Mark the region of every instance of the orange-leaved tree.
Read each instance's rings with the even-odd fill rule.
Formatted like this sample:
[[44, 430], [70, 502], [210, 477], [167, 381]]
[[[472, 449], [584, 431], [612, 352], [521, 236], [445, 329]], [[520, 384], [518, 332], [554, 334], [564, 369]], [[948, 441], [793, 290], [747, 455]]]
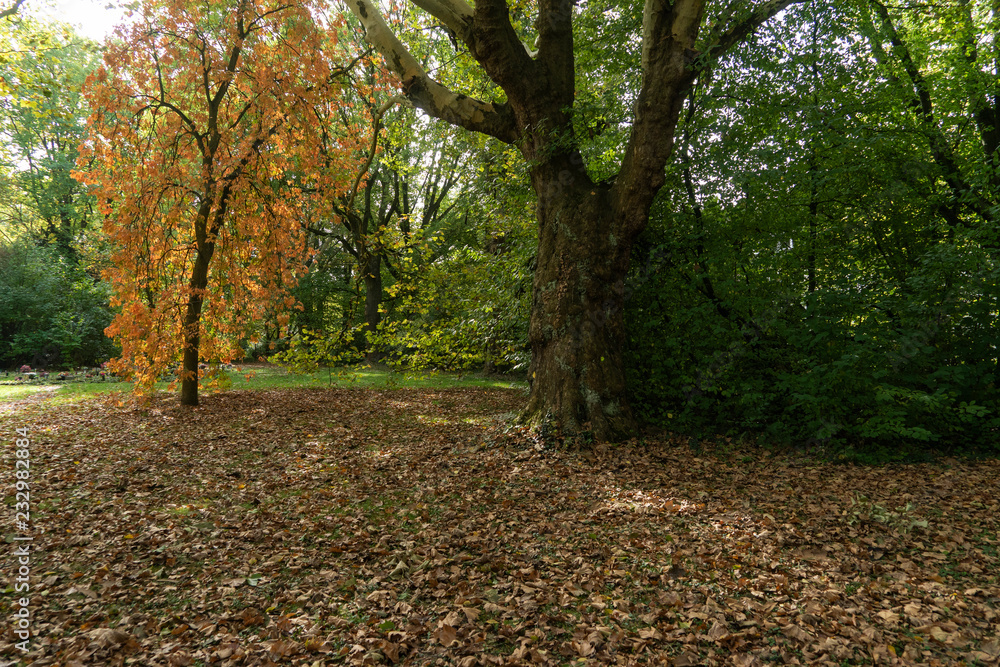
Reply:
[[[182, 405], [197, 405], [200, 362], [226, 362], [240, 353], [239, 341], [267, 316], [287, 323], [287, 309], [295, 304], [288, 291], [305, 268], [308, 250], [301, 216], [310, 203], [300, 176], [315, 170], [316, 123], [308, 122], [307, 111], [318, 105], [338, 103], [343, 78], [353, 62], [336, 43], [337, 22], [320, 25], [325, 9], [301, 0], [148, 0], [130, 22], [120, 27], [107, 49], [104, 66], [88, 80], [86, 91], [92, 110], [89, 139], [82, 148], [79, 177], [94, 186], [95, 194], [104, 205], [105, 231], [113, 248], [112, 268], [107, 271], [120, 312], [106, 332], [121, 343], [122, 353], [112, 366], [148, 389], [164, 371], [179, 367]], [[349, 190], [362, 153], [349, 136], [342, 141], [343, 183], [327, 183], [327, 188]]]

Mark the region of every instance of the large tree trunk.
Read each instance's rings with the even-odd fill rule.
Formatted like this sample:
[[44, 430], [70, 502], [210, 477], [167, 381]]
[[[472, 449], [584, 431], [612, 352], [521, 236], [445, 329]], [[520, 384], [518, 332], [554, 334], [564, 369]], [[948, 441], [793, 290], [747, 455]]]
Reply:
[[380, 323], [380, 308], [382, 297], [381, 257], [376, 253], [369, 253], [366, 265], [362, 265], [366, 295], [365, 308], [365, 318], [366, 326], [365, 339], [366, 361], [371, 364], [379, 362], [382, 356], [380, 351], [375, 348], [372, 341]]
[[618, 440], [630, 436], [635, 426], [625, 396], [626, 388], [623, 359], [625, 333], [623, 324], [624, 282], [632, 239], [621, 234], [608, 200], [608, 189], [592, 184], [583, 174], [572, 183], [561, 182], [544, 173], [536, 173], [534, 178], [539, 197], [537, 211], [540, 231], [529, 334], [532, 356], [529, 374], [531, 390], [523, 419], [532, 426], [556, 425], [564, 435], [589, 431], [600, 440]]

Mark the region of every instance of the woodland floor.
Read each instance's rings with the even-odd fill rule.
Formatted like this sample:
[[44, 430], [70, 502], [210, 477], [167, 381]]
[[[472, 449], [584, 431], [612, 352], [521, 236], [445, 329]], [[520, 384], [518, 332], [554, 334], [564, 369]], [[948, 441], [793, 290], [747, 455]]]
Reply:
[[33, 399], [3, 404], [5, 498], [14, 528], [14, 428], [27, 426], [31, 440], [31, 651], [23, 655], [14, 645], [16, 543], [0, 550], [0, 569], [8, 586], [0, 606], [3, 622], [0, 665], [320, 665], [359, 664], [522, 665], [997, 664], [1000, 653], [1000, 462], [955, 462], [874, 468], [837, 465], [734, 449], [699, 452], [664, 438], [582, 452], [544, 450], [523, 434], [505, 432], [498, 418], [515, 410], [525, 397], [517, 390], [302, 390], [227, 392], [205, 398], [200, 408], [181, 411], [172, 396], [161, 396], [144, 408], [121, 406], [106, 396], [58, 407]]

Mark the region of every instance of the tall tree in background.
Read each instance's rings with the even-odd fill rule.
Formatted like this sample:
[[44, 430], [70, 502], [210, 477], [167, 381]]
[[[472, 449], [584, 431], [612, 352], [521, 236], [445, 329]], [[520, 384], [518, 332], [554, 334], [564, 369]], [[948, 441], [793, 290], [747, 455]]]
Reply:
[[[43, 244], [54, 243], [64, 257], [72, 255], [72, 242], [86, 225], [92, 202], [82, 185], [70, 176], [77, 158], [77, 148], [86, 133], [86, 108], [80, 92], [83, 82], [98, 60], [97, 45], [74, 36], [65, 25], [41, 23], [28, 18], [19, 18], [16, 26], [0, 26], [0, 134], [5, 144], [0, 164], [9, 175], [8, 187], [16, 190], [5, 197], [0, 213], [0, 222], [20, 227], [19, 233], [27, 233]], [[32, 213], [27, 216], [14, 202], [27, 203]]]
[[[240, 353], [236, 337], [276, 305], [294, 306], [287, 292], [304, 266], [306, 244], [299, 214], [304, 195], [291, 175], [314, 170], [316, 125], [300, 120], [308, 108], [337, 98], [337, 79], [346, 69], [335, 64], [335, 30], [325, 31], [314, 20], [320, 8], [296, 2], [236, 0], [153, 0], [142, 4], [141, 14], [117, 33], [105, 56], [105, 65], [91, 78], [86, 91], [93, 109], [91, 141], [81, 160], [91, 164], [81, 177], [93, 184], [106, 213], [105, 230], [114, 246], [113, 301], [122, 310], [107, 331], [122, 343], [122, 355], [116, 365], [148, 386], [182, 355], [180, 400], [185, 406], [198, 403], [199, 361], [225, 361]], [[346, 146], [343, 170], [346, 180], [358, 171]]]
[[[957, 47], [955, 5], [892, 10], [892, 19], [907, 27], [908, 50], [928, 76], [923, 82], [935, 116], [930, 124], [899, 60], [890, 57], [890, 36], [875, 30], [870, 4], [817, 0], [787, 10], [694, 87], [678, 130], [678, 156], [635, 253], [628, 315], [630, 387], [634, 407], [649, 420], [685, 433], [765, 433], [769, 441], [832, 447], [876, 442], [902, 450], [916, 443], [995, 440], [998, 368], [996, 228], [976, 212], [977, 200], [961, 193], [969, 187], [988, 197], [980, 134], [968, 107], [989, 102], [967, 92], [988, 90], [986, 77], [938, 76], [947, 66], [968, 74], [966, 51]], [[928, 139], [941, 132], [959, 172], [943, 170]], [[973, 34], [990, 35], [988, 15], [980, 5]], [[984, 60], [988, 39], [979, 39], [978, 63]], [[926, 21], [936, 13], [949, 20]]]
[[978, 238], [995, 251], [1000, 247], [1000, 71], [1000, 3], [967, 0], [914, 10], [894, 7], [878, 0], [869, 0], [862, 5], [868, 9], [867, 36], [873, 52], [893, 88], [907, 108], [911, 110], [919, 132], [923, 134], [932, 159], [949, 193], [939, 211], [950, 226], [976, 228]]
[[[440, 132], [413, 118], [412, 110], [392, 118], [391, 134], [381, 143], [388, 144], [375, 155], [375, 143], [370, 148], [371, 165], [356, 178], [357, 188], [325, 198], [308, 230], [317, 237], [321, 255], [315, 261], [332, 268], [331, 256], [346, 253], [351, 260], [359, 294], [364, 290], [362, 322], [344, 321], [340, 331], [357, 345], [369, 363], [379, 362], [384, 357], [378, 342], [388, 343], [382, 328], [384, 317], [393, 307], [385, 302], [386, 287], [398, 298], [400, 290], [418, 289], [423, 282], [423, 271], [446, 251], [445, 247], [462, 225], [461, 214], [457, 207], [462, 195], [463, 156], [450, 132]], [[321, 155], [326, 154], [330, 132], [318, 148]], [[360, 103], [353, 109], [355, 114], [366, 106]], [[388, 105], [368, 109], [374, 114]], [[394, 339], [391, 344], [394, 348], [403, 343]], [[364, 127], [363, 121], [354, 125]]]
[[[641, 45], [641, 59], [633, 77], [641, 79], [629, 136], [617, 174], [598, 182], [590, 175], [573, 122], [578, 73], [574, 43], [574, 19], [581, 11], [572, 0], [539, 0], [532, 33], [513, 17], [506, 0], [479, 0], [474, 9], [463, 0], [413, 0], [442, 23], [497, 88], [493, 103], [458, 94], [432, 78], [386, 24], [376, 3], [369, 0], [348, 0], [349, 7], [367, 29], [367, 36], [401, 80], [404, 92], [414, 104], [432, 116], [517, 146], [528, 165], [537, 203], [539, 242], [530, 329], [532, 353], [530, 398], [524, 416], [533, 426], [551, 420], [568, 433], [589, 429], [600, 439], [620, 439], [634, 432], [634, 420], [625, 398], [625, 379], [622, 360], [624, 282], [634, 239], [647, 224], [651, 204], [662, 184], [682, 103], [692, 84], [711, 61], [732, 48], [793, 0], [773, 0], [754, 6], [738, 2], [709, 13], [705, 0], [646, 0], [640, 26], [620, 37], [621, 43]], [[636, 13], [631, 2], [605, 8], [616, 15]]]
[[[390, 222], [394, 213], [386, 196], [372, 204], [373, 190], [378, 190], [380, 139], [385, 115], [401, 99], [392, 95], [390, 76], [376, 60], [366, 53], [354, 70], [347, 75], [350, 85], [345, 86], [343, 103], [336, 105], [324, 104], [315, 106], [311, 111], [313, 123], [317, 125], [319, 143], [313, 148], [317, 151], [319, 170], [314, 174], [304, 174], [304, 178], [314, 182], [321, 199], [310, 226], [311, 232], [322, 237], [335, 239], [356, 263], [358, 275], [365, 288], [365, 341], [363, 345], [368, 361], [377, 361], [378, 355], [368, 342], [378, 328], [382, 298], [382, 283], [381, 270], [383, 254], [378, 247], [377, 237], [380, 229]], [[362, 166], [354, 178], [353, 186], [346, 190], [336, 186], [342, 178], [340, 163], [344, 141], [351, 141], [364, 152], [359, 156]], [[353, 37], [359, 50], [363, 44], [356, 32]]]

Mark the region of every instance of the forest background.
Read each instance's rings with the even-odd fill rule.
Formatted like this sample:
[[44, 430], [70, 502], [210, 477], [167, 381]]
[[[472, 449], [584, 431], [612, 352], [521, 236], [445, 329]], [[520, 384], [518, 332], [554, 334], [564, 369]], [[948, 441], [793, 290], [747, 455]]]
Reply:
[[[911, 456], [931, 450], [996, 451], [1000, 426], [1000, 271], [997, 259], [1000, 188], [1000, 10], [986, 2], [890, 5], [861, 0], [793, 4], [707, 68], [687, 93], [667, 174], [629, 264], [622, 350], [630, 406], [641, 423], [700, 438], [723, 434], [808, 447], [839, 456]], [[250, 128], [230, 141], [257, 151], [232, 181], [245, 188], [236, 216], [288, 232], [273, 245], [221, 256], [202, 288], [174, 291], [201, 247], [159, 200], [156, 216], [120, 216], [130, 192], [142, 201], [142, 170], [109, 169], [95, 138], [132, 107], [101, 95], [101, 66], [135, 84], [150, 71], [118, 59], [139, 42], [142, 31], [122, 29], [101, 45], [78, 37], [67, 27], [12, 11], [0, 21], [0, 244], [0, 364], [9, 370], [93, 366], [118, 357], [118, 372], [148, 383], [179, 369], [184, 345], [181, 311], [205, 295], [201, 359], [209, 375], [221, 362], [273, 358], [299, 369], [355, 363], [528, 375], [529, 321], [539, 245], [529, 167], [509, 145], [438, 122], [407, 106], [352, 16], [329, 7], [309, 39], [327, 40], [326, 88], [301, 85], [287, 108], [254, 107]], [[578, 72], [571, 125], [590, 179], [601, 184], [618, 172], [630, 131], [643, 16], [632, 2], [577, 3], [572, 28]], [[402, 39], [445, 84], [484, 98], [496, 93], [446, 26], [407, 5], [389, 7], [388, 19]], [[141, 250], [155, 239], [189, 253], [173, 274], [161, 263], [141, 274]], [[179, 85], [176, 99], [195, 99], [186, 87], [197, 62], [181, 53], [157, 66]], [[197, 9], [197, 2], [137, 5], [134, 16], [148, 25]], [[527, 34], [536, 8], [529, 2], [509, 3], [514, 28]], [[247, 67], [275, 68], [274, 51], [246, 49]], [[143, 330], [123, 308], [143, 303], [154, 317]], [[233, 231], [235, 249], [262, 235], [251, 225]], [[273, 88], [249, 93], [233, 84], [246, 99], [285, 99]], [[124, 292], [141, 275], [146, 295]], [[304, 70], [271, 81], [308, 80]], [[288, 247], [302, 253], [300, 264], [288, 259]], [[162, 146], [148, 155], [176, 155]]]

